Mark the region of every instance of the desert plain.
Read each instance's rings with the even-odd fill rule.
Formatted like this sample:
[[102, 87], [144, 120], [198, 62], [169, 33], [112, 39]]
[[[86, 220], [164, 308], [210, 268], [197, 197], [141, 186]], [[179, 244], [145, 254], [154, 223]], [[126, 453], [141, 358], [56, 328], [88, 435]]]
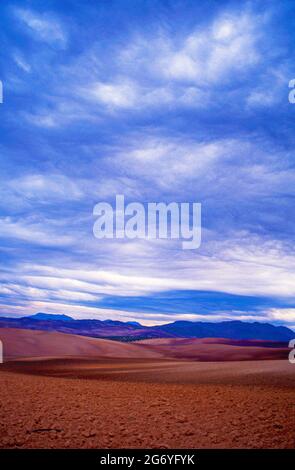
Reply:
[[225, 339], [153, 339], [129, 343], [51, 332], [10, 329], [0, 330], [0, 338], [4, 345], [4, 363], [0, 365], [1, 400], [0, 405], [0, 448], [213, 448], [295, 448], [295, 365], [288, 362], [289, 349], [284, 345], [260, 341], [232, 341]]

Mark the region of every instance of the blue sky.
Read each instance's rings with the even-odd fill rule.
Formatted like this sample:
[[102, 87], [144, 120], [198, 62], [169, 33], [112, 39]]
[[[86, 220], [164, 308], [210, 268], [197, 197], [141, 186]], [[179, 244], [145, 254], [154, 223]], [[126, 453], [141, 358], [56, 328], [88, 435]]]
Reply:
[[[267, 321], [295, 328], [294, 124], [295, 108], [288, 100], [288, 83], [294, 76], [294, 2], [178, 1], [47, 1], [10, 1], [1, 6], [1, 76], [4, 92], [4, 103], [0, 105], [1, 120], [0, 163], [0, 235], [1, 259], [0, 314], [22, 316], [38, 311], [69, 314], [77, 318], [136, 320], [146, 324], [162, 323], [179, 319], [217, 321], [227, 319]], [[115, 194], [124, 194], [127, 202], [202, 202], [202, 244], [198, 250], [183, 250], [179, 240], [98, 240], [93, 237], [93, 205], [101, 201], [114, 202]]]

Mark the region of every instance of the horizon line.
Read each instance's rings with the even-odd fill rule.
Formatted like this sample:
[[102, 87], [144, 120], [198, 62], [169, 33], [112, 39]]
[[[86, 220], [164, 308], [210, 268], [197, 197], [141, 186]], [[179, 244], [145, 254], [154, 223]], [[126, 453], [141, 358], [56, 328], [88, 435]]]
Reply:
[[5, 318], [15, 320], [20, 319], [31, 318], [39, 314], [47, 315], [52, 316], [61, 316], [66, 317], [74, 321], [98, 321], [105, 322], [110, 321], [123, 323], [125, 324], [136, 323], [145, 328], [150, 328], [163, 326], [174, 323], [178, 322], [199, 323], [208, 323], [217, 324], [224, 323], [237, 322], [247, 324], [253, 324], [257, 323], [262, 324], [266, 324], [270, 325], [274, 327], [284, 327], [290, 330], [295, 332], [294, 327], [282, 324], [275, 324], [269, 321], [249, 320], [230, 319], [226, 320], [188, 320], [183, 319], [181, 320], [173, 320], [163, 323], [158, 323], [150, 325], [145, 325], [140, 322], [142, 321], [134, 320], [129, 320], [125, 321], [121, 320], [114, 320], [111, 318], [104, 319], [96, 318], [76, 318], [66, 314], [51, 313], [45, 312], [37, 312], [32, 314], [16, 316], [10, 316], [6, 314], [0, 315], [0, 318]]

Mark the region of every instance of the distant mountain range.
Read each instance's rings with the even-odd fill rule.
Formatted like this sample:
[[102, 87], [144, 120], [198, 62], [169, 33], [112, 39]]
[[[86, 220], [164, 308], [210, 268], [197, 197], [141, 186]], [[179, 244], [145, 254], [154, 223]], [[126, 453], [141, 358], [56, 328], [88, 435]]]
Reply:
[[125, 322], [109, 320], [76, 320], [69, 316], [50, 314], [40, 312], [34, 315], [20, 318], [14, 318], [0, 317], [0, 328], [16, 328], [36, 330], [53, 331], [99, 338], [105, 338], [123, 341], [134, 341], [142, 339], [159, 338], [225, 338], [239, 340], [259, 340], [280, 341], [287, 342], [291, 339], [295, 338], [295, 332], [288, 328], [283, 326], [276, 326], [267, 323], [234, 321], [225, 321], [216, 323], [212, 322], [201, 322], [179, 321], [163, 325], [150, 327], [144, 326], [137, 322]]
[[25, 318], [29, 318], [35, 320], [46, 320], [50, 321], [54, 320], [63, 321], [71, 321], [75, 320], [71, 317], [63, 314], [50, 314], [40, 312], [28, 317], [22, 317]]

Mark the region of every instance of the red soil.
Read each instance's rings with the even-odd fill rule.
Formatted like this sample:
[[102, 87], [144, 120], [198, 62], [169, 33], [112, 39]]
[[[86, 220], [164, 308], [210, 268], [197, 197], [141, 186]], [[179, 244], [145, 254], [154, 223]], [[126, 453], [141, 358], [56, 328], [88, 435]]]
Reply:
[[235, 361], [248, 360], [287, 359], [290, 350], [286, 347], [275, 347], [275, 342], [259, 341], [239, 341], [209, 338], [203, 339], [187, 339], [177, 338], [144, 340], [133, 343], [125, 343], [103, 339], [99, 339], [55, 332], [6, 328], [0, 328], [0, 338], [4, 346], [4, 356], [5, 360], [20, 358], [76, 357], [99, 358], [160, 358], [185, 359], [201, 361]]
[[125, 343], [103, 339], [99, 339], [74, 335], [54, 332], [7, 328], [0, 328], [0, 339], [3, 343], [4, 355], [4, 360], [9, 360], [19, 358], [68, 357], [68, 356], [81, 357], [108, 358], [106, 357], [127, 358], [140, 358], [148, 357], [152, 358], [161, 357], [161, 354], [153, 351], [149, 351], [146, 347], [131, 343]]
[[[9, 361], [0, 366], [1, 401], [0, 406], [0, 448], [165, 448], [295, 448], [295, 365], [284, 360], [217, 362], [198, 362], [190, 360], [168, 359], [161, 357], [164, 347], [166, 355], [167, 342], [152, 342], [148, 344], [124, 344], [103, 340], [95, 340], [78, 337], [54, 333], [30, 332], [26, 331], [29, 336], [19, 336], [23, 341], [21, 350], [14, 332], [6, 331], [4, 341], [4, 349], [14, 355], [44, 355], [42, 360]], [[187, 343], [188, 354], [200, 354], [200, 347], [218, 347], [218, 356], [220, 360], [220, 346], [224, 347], [233, 345], [215, 344], [211, 340]], [[185, 353], [185, 343], [176, 339], [173, 350], [182, 357]], [[44, 356], [53, 356], [62, 351], [69, 357], [45, 360]], [[69, 355], [85, 354], [83, 359], [70, 359]], [[232, 350], [230, 357], [237, 357]]]
[[232, 361], [255, 360], [280, 359], [287, 359], [290, 350], [285, 346], [283, 346], [279, 343], [280, 347], [277, 347], [275, 342], [265, 341], [243, 341], [215, 338], [196, 339], [186, 338], [166, 338], [162, 339], [154, 339], [137, 342], [137, 344], [146, 345], [150, 350], [167, 357], [182, 359], [188, 359], [200, 361]]

